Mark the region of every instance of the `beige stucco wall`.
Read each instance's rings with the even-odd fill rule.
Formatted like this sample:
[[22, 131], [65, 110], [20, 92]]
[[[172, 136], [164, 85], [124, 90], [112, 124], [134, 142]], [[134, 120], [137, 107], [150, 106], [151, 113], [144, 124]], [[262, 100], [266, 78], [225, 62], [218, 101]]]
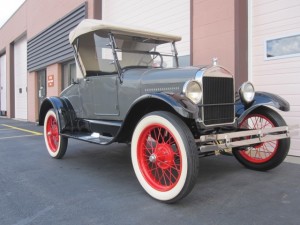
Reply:
[[0, 51], [7, 46], [7, 44], [12, 42], [19, 37], [22, 33], [27, 32], [27, 39], [30, 39], [48, 27], [74, 9], [83, 3], [87, 1], [88, 9], [87, 14], [89, 18], [93, 18], [94, 14], [94, 10], [93, 5], [95, 0], [77, 0], [67, 1], [53, 0], [49, 1], [31, 0], [26, 0], [24, 3], [15, 13], [0, 29], [0, 33], [1, 37], [0, 42]]
[[[47, 67], [46, 72], [47, 93], [47, 97], [53, 96], [57, 96], [61, 91], [61, 78], [62, 74], [61, 65], [59, 64], [54, 64], [52, 65]], [[48, 80], [48, 76], [52, 76], [50, 75], [54, 75], [54, 86], [50, 87], [49, 87], [47, 82]]]
[[28, 97], [28, 101], [27, 99], [28, 105], [28, 120], [31, 121], [36, 121], [38, 112], [38, 108], [37, 85], [37, 74], [36, 72], [32, 72], [28, 74], [28, 93], [27, 91]]
[[[7, 60], [7, 117], [14, 117], [14, 101], [12, 91], [14, 74], [11, 66], [13, 65], [12, 55], [13, 49], [12, 47], [14, 42], [22, 35], [26, 34], [28, 40], [32, 38], [39, 33], [53, 24], [68, 13], [85, 2], [87, 3], [87, 18], [94, 18], [100, 15], [98, 9], [93, 6], [97, 6], [101, 12], [100, 0], [77, 0], [67, 1], [53, 0], [49, 1], [31, 0], [26, 0], [20, 8], [15, 13], [0, 29], [0, 53], [6, 52]], [[28, 76], [28, 121], [37, 121], [37, 97], [36, 82], [37, 82], [35, 73], [30, 73]], [[47, 72], [54, 74], [57, 86], [49, 89], [49, 95], [58, 95], [61, 90], [60, 80], [61, 72], [58, 65], [54, 65], [47, 68]]]
[[223, 65], [232, 72], [235, 72], [235, 66], [234, 62], [235, 58], [234, 51], [235, 53], [234, 22], [234, 0], [226, 0], [226, 4], [224, 0], [193, 0], [192, 20], [193, 28], [192, 38], [193, 44], [192, 48], [193, 56], [193, 65], [211, 64], [213, 56], [219, 58], [219, 63]]

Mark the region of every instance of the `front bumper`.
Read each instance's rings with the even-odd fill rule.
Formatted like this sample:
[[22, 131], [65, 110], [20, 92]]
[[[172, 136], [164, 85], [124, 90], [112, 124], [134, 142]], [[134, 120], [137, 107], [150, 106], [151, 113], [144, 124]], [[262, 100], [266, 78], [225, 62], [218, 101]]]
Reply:
[[260, 143], [277, 140], [291, 137], [298, 134], [299, 125], [293, 126], [284, 126], [264, 129], [254, 130], [241, 131], [228, 133], [214, 134], [204, 135], [194, 141], [198, 144], [200, 152], [203, 153], [224, 150], [224, 149], [240, 147], [249, 147], [254, 145]]

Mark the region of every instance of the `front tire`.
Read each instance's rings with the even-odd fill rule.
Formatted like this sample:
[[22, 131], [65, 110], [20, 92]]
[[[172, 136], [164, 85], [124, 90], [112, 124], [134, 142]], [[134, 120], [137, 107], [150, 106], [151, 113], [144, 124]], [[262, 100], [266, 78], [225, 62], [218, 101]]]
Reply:
[[62, 158], [65, 155], [68, 143], [68, 138], [61, 136], [59, 133], [58, 121], [57, 116], [54, 110], [50, 109], [47, 113], [44, 122], [44, 136], [45, 142], [48, 152], [49, 153], [51, 157], [58, 159]]
[[[278, 166], [286, 157], [288, 153], [290, 145], [290, 138], [283, 139], [277, 140], [261, 143], [250, 149], [246, 150], [234, 150], [233, 153], [237, 160], [247, 168], [255, 170], [264, 171], [272, 169]], [[245, 118], [240, 124], [240, 128], [247, 129], [259, 129], [276, 127], [281, 126], [286, 126], [284, 119], [276, 112], [268, 108], [261, 108], [252, 112], [248, 115]]]
[[184, 122], [179, 118], [171, 113], [159, 111], [148, 114], [142, 118], [136, 127], [132, 137], [131, 150], [132, 163], [136, 175], [141, 185], [148, 194], [157, 200], [169, 203], [175, 202], [184, 197], [191, 191], [195, 184], [198, 172], [199, 162], [197, 152], [197, 148], [192, 133]]

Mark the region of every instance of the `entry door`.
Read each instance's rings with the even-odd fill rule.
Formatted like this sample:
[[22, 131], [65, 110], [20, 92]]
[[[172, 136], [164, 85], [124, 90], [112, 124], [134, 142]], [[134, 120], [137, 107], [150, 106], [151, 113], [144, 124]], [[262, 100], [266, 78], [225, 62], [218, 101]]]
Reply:
[[6, 115], [6, 110], [7, 112], [6, 105], [6, 55], [4, 55], [0, 57], [0, 114], [2, 115]]
[[14, 44], [14, 73], [15, 93], [15, 118], [27, 120], [27, 46], [26, 37], [24, 37], [18, 41]]
[[41, 104], [46, 97], [47, 91], [46, 86], [47, 88], [46, 83], [46, 70], [40, 70], [42, 71], [38, 71], [37, 76], [38, 76], [37, 81], [37, 85], [38, 95], [39, 109], [41, 105]]

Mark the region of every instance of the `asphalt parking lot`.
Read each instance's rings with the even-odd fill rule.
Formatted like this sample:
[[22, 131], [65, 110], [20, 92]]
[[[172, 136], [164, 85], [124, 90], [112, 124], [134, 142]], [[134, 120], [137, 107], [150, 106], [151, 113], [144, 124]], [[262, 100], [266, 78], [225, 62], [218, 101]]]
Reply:
[[256, 224], [291, 224], [295, 225], [300, 223], [300, 164], [285, 162], [277, 168], [268, 172], [258, 172], [245, 169], [232, 157], [224, 156], [200, 158], [199, 178], [195, 187], [190, 195], [178, 203], [169, 205], [154, 200], [145, 193], [138, 182], [133, 171], [130, 158], [130, 147], [123, 144], [115, 144], [108, 146], [99, 146], [70, 139], [67, 152], [64, 158], [60, 160], [51, 159], [47, 152], [42, 135], [43, 128], [32, 123], [0, 118], [0, 225], [55, 224], [89, 225], [96, 224], [126, 224], [130, 225], [159, 224], [208, 224], [237, 225]]

